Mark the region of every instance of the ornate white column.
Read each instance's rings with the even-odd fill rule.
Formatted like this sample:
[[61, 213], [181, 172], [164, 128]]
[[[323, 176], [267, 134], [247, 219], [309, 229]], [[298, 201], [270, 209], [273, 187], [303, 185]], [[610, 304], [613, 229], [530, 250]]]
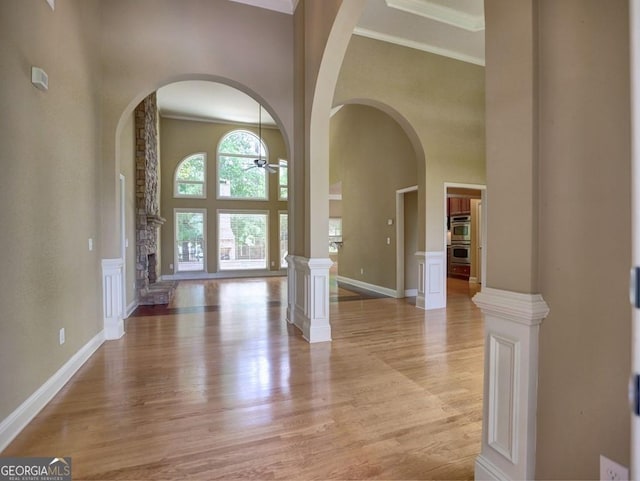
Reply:
[[289, 295], [288, 308], [288, 320], [301, 330], [304, 338], [311, 343], [331, 341], [331, 329], [329, 315], [329, 270], [333, 263], [330, 259], [309, 259], [298, 256], [288, 256], [287, 260], [290, 265], [289, 269], [288, 290]]
[[481, 453], [476, 462], [475, 480], [511, 480], [534, 479], [535, 469], [537, 383], [538, 373], [538, 350], [539, 326], [549, 312], [548, 306], [539, 294], [524, 294], [484, 287], [473, 299], [484, 315], [485, 325], [485, 366], [482, 446]]

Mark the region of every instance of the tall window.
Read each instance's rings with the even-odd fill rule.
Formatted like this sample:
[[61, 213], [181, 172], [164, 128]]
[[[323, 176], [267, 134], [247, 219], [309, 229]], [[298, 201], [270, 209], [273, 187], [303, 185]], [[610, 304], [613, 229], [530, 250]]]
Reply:
[[279, 212], [279, 246], [280, 264], [280, 268], [286, 268], [288, 264], [287, 265], [286, 257], [288, 254], [288, 213]]
[[189, 156], [182, 160], [176, 168], [174, 178], [174, 197], [206, 198], [206, 154], [202, 153], [198, 153]]
[[202, 209], [175, 209], [175, 258], [176, 272], [183, 272], [204, 271], [206, 258], [205, 238], [206, 234], [206, 210]]
[[219, 270], [235, 270], [268, 269], [268, 213], [256, 211], [218, 211]]
[[342, 218], [329, 218], [329, 253], [335, 254], [338, 253], [338, 247], [342, 241]]
[[253, 133], [241, 130], [236, 130], [224, 136], [218, 147], [218, 167], [217, 171], [218, 183], [218, 198], [243, 199], [255, 199], [266, 200], [268, 191], [266, 170], [255, 166], [254, 160], [260, 158], [268, 160], [266, 148], [263, 142]]
[[279, 179], [279, 200], [288, 200], [288, 165], [286, 160], [280, 159], [279, 162], [279, 171], [278, 175]]

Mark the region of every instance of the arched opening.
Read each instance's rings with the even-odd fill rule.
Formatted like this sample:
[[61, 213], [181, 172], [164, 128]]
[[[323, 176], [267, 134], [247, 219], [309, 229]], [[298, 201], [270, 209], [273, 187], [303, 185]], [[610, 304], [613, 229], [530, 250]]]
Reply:
[[[424, 228], [424, 206], [419, 207], [418, 198], [424, 199], [424, 183], [417, 174], [424, 171], [424, 152], [411, 125], [396, 111], [389, 106], [376, 101], [357, 99], [344, 104], [332, 115], [330, 135], [330, 222], [340, 218], [342, 230], [341, 244], [330, 253], [341, 288], [353, 287], [392, 297], [401, 297], [416, 297], [418, 284], [417, 271], [418, 231]], [[340, 186], [339, 194], [334, 186]], [[402, 210], [398, 216], [400, 201]], [[399, 191], [402, 198], [396, 198]]]
[[179, 279], [208, 279], [229, 277], [286, 276], [286, 271], [281, 264], [282, 225], [288, 212], [288, 201], [281, 196], [280, 165], [289, 159], [289, 140], [282, 130], [279, 118], [260, 96], [233, 82], [211, 77], [185, 76], [178, 81], [165, 82], [136, 106], [133, 100], [121, 117], [117, 131], [117, 158], [121, 175], [127, 179], [122, 212], [125, 217], [121, 237], [125, 262], [124, 299], [125, 317], [138, 304], [168, 304]]

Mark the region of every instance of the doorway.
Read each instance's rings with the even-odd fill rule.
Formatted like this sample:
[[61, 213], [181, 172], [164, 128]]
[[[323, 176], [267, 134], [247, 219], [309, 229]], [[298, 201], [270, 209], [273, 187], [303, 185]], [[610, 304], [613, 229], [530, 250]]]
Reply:
[[396, 257], [396, 298], [415, 297], [418, 292], [418, 262], [415, 254], [418, 250], [418, 185], [396, 191], [396, 236], [397, 240]]
[[486, 281], [486, 186], [473, 184], [445, 183], [444, 190], [444, 250], [446, 254], [446, 284], [456, 282], [456, 291], [460, 291], [464, 283], [468, 283], [468, 289], [464, 289], [470, 297], [475, 294]]

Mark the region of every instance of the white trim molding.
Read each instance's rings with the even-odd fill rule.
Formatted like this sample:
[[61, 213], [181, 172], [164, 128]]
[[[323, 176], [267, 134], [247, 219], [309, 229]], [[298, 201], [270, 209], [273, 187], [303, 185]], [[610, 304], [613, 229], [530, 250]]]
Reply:
[[416, 306], [422, 309], [430, 310], [435, 309], [441, 309], [446, 307], [446, 272], [445, 268], [446, 258], [446, 253], [443, 251], [434, 251], [430, 252], [415, 252], [418, 259], [418, 284], [416, 300]]
[[450, 58], [475, 65], [485, 66], [485, 60], [482, 58], [465, 54], [460, 52], [404, 38], [393, 35], [383, 33], [360, 27], [356, 27], [353, 32], [354, 34], [365, 37], [398, 45], [404, 47], [410, 48]]
[[291, 276], [291, 269], [288, 281], [289, 285], [288, 320], [301, 330], [304, 338], [311, 343], [331, 341], [331, 331], [329, 309], [329, 298], [330, 294], [329, 281], [329, 270], [333, 263], [329, 258], [308, 258], [289, 255], [287, 259], [288, 264], [295, 272]]
[[122, 297], [123, 287], [122, 289], [124, 263], [123, 259], [117, 258], [113, 259], [102, 259], [103, 309], [104, 335], [106, 340], [112, 340], [121, 338], [124, 334], [123, 306], [124, 302]]
[[499, 480], [533, 479], [535, 471], [536, 413], [538, 366], [538, 350], [539, 328], [542, 321], [549, 313], [549, 308], [541, 295], [516, 293], [492, 288], [485, 288], [472, 299], [482, 311], [485, 321], [485, 346], [483, 428], [481, 453], [476, 462], [475, 478]]
[[4, 450], [9, 444], [51, 400], [70, 379], [76, 372], [93, 354], [104, 342], [104, 332], [101, 331], [79, 350], [52, 376], [15, 410], [5, 419], [0, 424], [0, 452]]
[[426, 254], [425, 289], [425, 301], [427, 310], [446, 308], [446, 251], [433, 251]]
[[337, 276], [337, 281], [344, 284], [386, 296], [393, 298], [398, 298], [398, 292], [394, 289], [384, 287], [353, 279], [341, 276]]
[[418, 284], [416, 298], [416, 307], [423, 309], [427, 308], [426, 307], [425, 296], [425, 288], [426, 256], [426, 252], [419, 251], [414, 254], [417, 258], [418, 266]]
[[485, 30], [485, 24], [484, 15], [474, 15], [464, 11], [448, 7], [425, 0], [386, 0], [386, 6], [426, 18], [471, 32], [478, 32]]

